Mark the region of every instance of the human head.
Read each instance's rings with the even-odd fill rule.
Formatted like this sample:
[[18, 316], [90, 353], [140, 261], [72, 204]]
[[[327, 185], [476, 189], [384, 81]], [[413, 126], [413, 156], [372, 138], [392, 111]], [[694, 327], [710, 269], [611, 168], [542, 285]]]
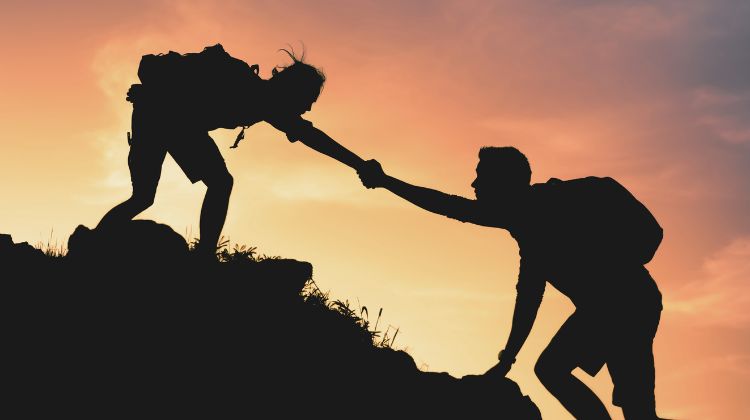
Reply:
[[296, 115], [300, 115], [309, 110], [320, 94], [326, 79], [325, 75], [317, 68], [304, 62], [304, 51], [301, 57], [297, 58], [293, 50], [280, 49], [292, 58], [293, 64], [286, 66], [279, 66], [273, 69], [273, 74], [270, 80], [273, 95], [279, 111]]
[[478, 200], [512, 199], [529, 188], [531, 175], [531, 169], [526, 156], [514, 147], [482, 147], [479, 152], [479, 162], [476, 169], [477, 176], [471, 185], [474, 189]]

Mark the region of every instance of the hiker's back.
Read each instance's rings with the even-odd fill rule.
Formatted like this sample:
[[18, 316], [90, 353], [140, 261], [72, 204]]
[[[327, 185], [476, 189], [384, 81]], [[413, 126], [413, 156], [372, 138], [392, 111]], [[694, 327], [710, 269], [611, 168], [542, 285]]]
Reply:
[[580, 307], [590, 307], [643, 299], [659, 304], [661, 296], [652, 278], [643, 266], [651, 260], [662, 239], [662, 229], [648, 210], [621, 185], [611, 178], [589, 177], [565, 181], [552, 179], [546, 183], [532, 186], [531, 200], [524, 219], [513, 233], [520, 245], [522, 256], [532, 264], [542, 264], [540, 268], [547, 276], [546, 280]]
[[221, 45], [207, 47], [200, 53], [179, 54], [173, 51], [158, 55], [150, 54], [142, 57], [138, 71], [138, 75], [147, 94], [147, 101], [158, 104], [165, 112], [176, 116], [179, 121], [173, 122], [196, 126], [206, 130], [218, 128], [232, 128], [253, 123], [252, 103], [260, 83], [257, 66], [250, 66], [243, 61], [230, 56]]
[[530, 242], [534, 250], [542, 254], [550, 272], [550, 283], [573, 300], [577, 305], [582, 302], [599, 302], [604, 295], [638, 296], [647, 295], [653, 297], [654, 301], [660, 300], [658, 289], [643, 265], [652, 259], [662, 239], [663, 231], [649, 210], [626, 189], [612, 178], [589, 177], [565, 181], [553, 179], [543, 184], [537, 184], [532, 187], [534, 208], [530, 213], [534, 215], [529, 221]]
[[544, 214], [544, 226], [547, 231], [546, 238], [556, 254], [577, 263], [628, 265], [644, 265], [652, 259], [662, 239], [663, 231], [649, 210], [618, 182], [611, 178], [588, 177], [564, 181], [553, 178], [546, 183], [535, 186], [538, 194], [541, 195], [540, 205]]

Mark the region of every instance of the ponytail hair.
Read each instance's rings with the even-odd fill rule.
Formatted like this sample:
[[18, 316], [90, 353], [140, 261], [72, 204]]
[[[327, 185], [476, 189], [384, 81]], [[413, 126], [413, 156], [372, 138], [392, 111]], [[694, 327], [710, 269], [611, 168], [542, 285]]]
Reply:
[[325, 74], [317, 68], [304, 62], [305, 56], [305, 49], [303, 43], [301, 55], [298, 57], [293, 47], [289, 44], [289, 49], [283, 48], [277, 51], [286, 53], [291, 58], [292, 63], [288, 65], [280, 65], [273, 68], [271, 80], [276, 85], [289, 92], [294, 91], [310, 95], [313, 99], [317, 99], [321, 91], [326, 80]]

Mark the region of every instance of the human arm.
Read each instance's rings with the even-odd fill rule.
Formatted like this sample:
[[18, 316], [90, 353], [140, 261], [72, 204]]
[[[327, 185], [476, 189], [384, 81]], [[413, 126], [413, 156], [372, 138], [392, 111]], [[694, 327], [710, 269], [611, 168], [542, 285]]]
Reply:
[[310, 122], [299, 117], [289, 119], [266, 120], [268, 123], [286, 134], [288, 139], [292, 142], [299, 141], [314, 150], [332, 158], [358, 171], [363, 167], [365, 161], [357, 155], [333, 139], [321, 130], [313, 126]]
[[374, 188], [383, 187], [400, 197], [425, 210], [464, 222], [493, 227], [503, 227], [498, 225], [498, 214], [482, 206], [478, 201], [465, 198], [460, 196], [447, 194], [433, 189], [410, 184], [395, 177], [385, 174], [379, 162], [371, 160], [366, 162], [359, 174], [364, 185], [368, 188]]
[[363, 159], [333, 139], [324, 132], [319, 129], [313, 127], [306, 131], [304, 135], [300, 137], [299, 141], [312, 149], [317, 151], [334, 159], [356, 170], [360, 170], [365, 162]]
[[537, 264], [532, 263], [526, 258], [522, 258], [517, 289], [517, 293], [511, 329], [505, 348], [498, 355], [499, 362], [486, 373], [490, 375], [505, 376], [511, 368], [519, 352], [529, 335], [537, 315], [543, 297], [546, 281]]

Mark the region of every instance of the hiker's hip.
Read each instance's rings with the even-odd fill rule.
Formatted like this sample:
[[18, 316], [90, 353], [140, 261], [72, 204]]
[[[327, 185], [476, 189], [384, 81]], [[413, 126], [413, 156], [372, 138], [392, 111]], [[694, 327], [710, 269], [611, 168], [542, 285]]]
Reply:
[[136, 126], [153, 131], [184, 132], [207, 132], [208, 130], [203, 123], [204, 118], [198, 110], [186, 103], [180, 103], [175, 101], [155, 100], [144, 100], [133, 103], [132, 122], [134, 131]]
[[628, 312], [632, 309], [639, 311], [660, 312], [662, 308], [662, 296], [654, 279], [644, 266], [634, 266], [624, 267], [620, 266], [601, 269], [584, 269], [565, 271], [561, 272], [551, 283], [570, 298], [577, 308], [592, 312], [605, 313], [614, 312], [619, 313]]

